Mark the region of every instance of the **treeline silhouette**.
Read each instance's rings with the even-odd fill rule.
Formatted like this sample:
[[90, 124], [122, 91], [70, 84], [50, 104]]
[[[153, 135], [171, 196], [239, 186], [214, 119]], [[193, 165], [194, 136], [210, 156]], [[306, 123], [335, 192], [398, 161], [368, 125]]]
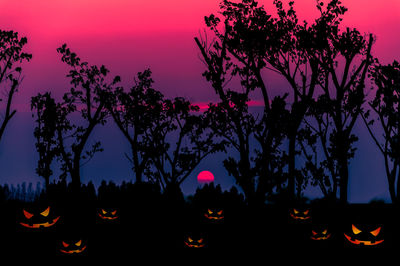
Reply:
[[[109, 77], [109, 71], [104, 65], [96, 66], [84, 61], [65, 44], [57, 49], [61, 59], [70, 69], [67, 75], [72, 87], [56, 100], [49, 91], [31, 97], [32, 116], [35, 120], [34, 136], [36, 140], [35, 146], [39, 156], [36, 171], [48, 187], [50, 180], [68, 180], [78, 193], [81, 186], [81, 167], [89, 163], [96, 153], [104, 151], [100, 142], [91, 140], [95, 128], [114, 122], [129, 144], [130, 152], [124, 154], [131, 164], [136, 183], [150, 182], [158, 185], [172, 200], [181, 201], [181, 185], [208, 155], [218, 152], [223, 158], [223, 166], [244, 193], [246, 203], [253, 206], [262, 205], [271, 197], [279, 196], [289, 202], [300, 201], [309, 185], [319, 188], [325, 198], [346, 203], [348, 199], [349, 165], [356, 154], [358, 137], [354, 132], [356, 121], [362, 119], [384, 159], [389, 192], [392, 202], [397, 202], [399, 169], [398, 134], [398, 93], [400, 72], [397, 61], [383, 66], [371, 52], [375, 39], [374, 34], [364, 35], [354, 28], [343, 28], [342, 21], [347, 9], [339, 0], [317, 1], [318, 16], [313, 22], [299, 21], [293, 0], [285, 6], [282, 1], [274, 0], [275, 13], [268, 11], [256, 1], [246, 0], [238, 3], [225, 0], [221, 2], [219, 16], [212, 14], [204, 18], [208, 31], [194, 39], [206, 68], [203, 74], [219, 98], [219, 102], [209, 104], [205, 111], [201, 113], [199, 107], [183, 97], [168, 98], [155, 88], [150, 68], [139, 72], [130, 88], [123, 87], [119, 76]], [[23, 52], [27, 37], [20, 38], [16, 32], [2, 30], [0, 34], [1, 48], [0, 83], [6, 88], [3, 101], [5, 110], [0, 131], [0, 139], [9, 121], [17, 111], [12, 109], [12, 100], [22, 80], [22, 64], [31, 59], [33, 55]], [[273, 83], [266, 79], [264, 72], [279, 74], [287, 83], [288, 92], [272, 96]], [[253, 112], [248, 104], [254, 92], [261, 94], [264, 105], [261, 112]], [[376, 89], [376, 98], [367, 103], [367, 82], [371, 82]], [[52, 167], [56, 161], [60, 167], [61, 175], [55, 178]], [[384, 132], [383, 138], [378, 134]]]
[[[147, 182], [137, 183], [122, 181], [120, 185], [116, 184], [112, 180], [107, 181], [103, 180], [100, 184], [97, 189], [94, 184], [90, 181], [86, 184], [81, 185], [82, 194], [87, 196], [87, 200], [94, 202], [122, 204], [120, 202], [136, 202], [128, 197], [147, 197], [146, 202], [151, 201], [160, 202], [162, 197], [166, 196], [158, 185]], [[73, 193], [72, 184], [60, 181], [49, 183], [45, 189], [38, 181], [35, 186], [31, 183], [24, 182], [20, 185], [6, 184], [0, 185], [0, 202], [4, 204], [9, 201], [25, 203], [29, 202], [33, 203], [46, 198], [54, 200], [61, 201], [64, 196], [69, 193]], [[180, 203], [205, 207], [208, 205], [226, 205], [229, 203], [235, 203], [236, 206], [244, 205], [245, 201], [243, 196], [234, 185], [230, 190], [223, 191], [220, 185], [216, 185], [212, 182], [199, 187], [193, 195], [184, 196], [182, 192], [182, 197], [184, 200]]]
[[[356, 28], [343, 28], [342, 21], [347, 9], [339, 0], [316, 1], [318, 16], [313, 22], [299, 21], [294, 2], [273, 1], [275, 13], [267, 11], [254, 0], [235, 2], [225, 0], [220, 3], [220, 14], [205, 16], [206, 32], [194, 39], [205, 67], [203, 75], [218, 97], [218, 102], [209, 104], [205, 112], [183, 97], [168, 98], [155, 88], [150, 68], [139, 72], [129, 88], [122, 86], [120, 76], [109, 77], [109, 71], [104, 65], [96, 66], [84, 61], [65, 44], [56, 50], [70, 70], [67, 75], [71, 86], [60, 99], [55, 99], [49, 90], [31, 97], [32, 116], [35, 120], [34, 137], [39, 158], [35, 173], [44, 179], [45, 187], [33, 191], [32, 185], [16, 187], [2, 186], [0, 190], [3, 207], [17, 216], [2, 221], [10, 226], [47, 230], [57, 224], [56, 234], [46, 234], [40, 243], [63, 243], [57, 250], [66, 253], [81, 253], [87, 248], [83, 239], [71, 239], [74, 234], [90, 234], [95, 252], [127, 252], [133, 246], [205, 247], [204, 241], [210, 236], [209, 246], [259, 245], [267, 247], [288, 245], [286, 239], [291, 239], [290, 246], [310, 245], [309, 229], [315, 225], [329, 225], [337, 237], [332, 246], [343, 246], [343, 236], [351, 224], [352, 233], [345, 242], [358, 246], [375, 246], [382, 243], [381, 232], [385, 228], [385, 246], [391, 246], [390, 237], [399, 233], [393, 227], [397, 206], [374, 203], [366, 209], [362, 206], [348, 206], [349, 165], [356, 154], [358, 137], [354, 131], [357, 120], [361, 119], [383, 156], [390, 195], [393, 203], [398, 203], [400, 184], [399, 106], [400, 70], [398, 61], [383, 66], [373, 54], [374, 34], [361, 34]], [[103, 149], [100, 141], [91, 142], [94, 129], [114, 122], [129, 144], [130, 154], [124, 154], [131, 164], [136, 182], [124, 182], [120, 185], [104, 181], [96, 191], [92, 183], [81, 184], [81, 168]], [[5, 111], [0, 129], [0, 141], [7, 124], [17, 111], [12, 109], [12, 100], [22, 80], [22, 64], [31, 59], [33, 55], [22, 52], [28, 38], [20, 38], [16, 32], [0, 30], [0, 84], [6, 88], [2, 102]], [[222, 191], [220, 186], [206, 185], [185, 199], [180, 186], [206, 157], [214, 153], [222, 154], [224, 169], [234, 178], [241, 194], [235, 186], [229, 191]], [[22, 232], [10, 242], [32, 250], [39, 235]], [[272, 95], [273, 84], [264, 73], [274, 73], [283, 77], [289, 92]], [[324, 197], [310, 203], [304, 196], [304, 190], [310, 185], [320, 189]], [[262, 112], [252, 112], [249, 103], [255, 93], [262, 95]], [[375, 98], [369, 102], [366, 98], [369, 81], [375, 89]], [[105, 244], [120, 238], [134, 243], [127, 246]], [[32, 222], [31, 218], [50, 215], [52, 219], [41, 222]], [[54, 178], [53, 163], [60, 165], [61, 176]], [[328, 238], [327, 229], [316, 233], [313, 237]], [[364, 222], [359, 220], [365, 212], [371, 212]], [[48, 249], [35, 248], [35, 253], [55, 248], [49, 245]], [[62, 242], [60, 234], [66, 234], [70, 239]], [[368, 224], [372, 228], [363, 228], [357, 223]], [[95, 234], [104, 229], [102, 238]], [[52, 217], [53, 209], [61, 213]], [[114, 232], [120, 233], [115, 239]]]

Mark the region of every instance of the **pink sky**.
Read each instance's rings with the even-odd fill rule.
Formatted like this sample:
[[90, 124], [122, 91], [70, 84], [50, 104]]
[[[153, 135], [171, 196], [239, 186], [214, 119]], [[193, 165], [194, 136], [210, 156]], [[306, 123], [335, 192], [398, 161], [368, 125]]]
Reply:
[[[56, 52], [56, 48], [65, 43], [84, 60], [92, 64], [105, 64], [113, 75], [119, 75], [128, 83], [138, 71], [148, 67], [152, 69], [156, 83], [155, 87], [161, 90], [168, 96], [185, 96], [194, 101], [205, 103], [215, 98], [213, 90], [200, 74], [205, 70], [199, 58], [199, 53], [193, 39], [205, 28], [203, 16], [218, 12], [219, 0], [60, 0], [1, 0], [0, 5], [0, 28], [11, 29], [20, 32], [21, 36], [27, 36], [29, 41], [27, 48], [34, 56], [32, 61], [25, 66], [25, 79], [16, 101], [19, 105], [26, 106], [33, 94], [52, 89], [56, 95], [64, 92], [69, 86], [64, 77], [68, 70]], [[383, 5], [381, 0], [342, 0], [349, 9], [345, 16], [344, 25], [357, 28], [362, 32], [373, 33], [378, 37], [373, 51], [384, 63], [399, 59], [400, 36], [398, 28], [400, 20], [400, 0], [386, 0]], [[311, 22], [316, 16], [315, 0], [296, 0], [296, 9], [301, 20], [305, 19]], [[267, 10], [271, 10], [273, 0], [261, 0], [259, 4], [264, 4]]]

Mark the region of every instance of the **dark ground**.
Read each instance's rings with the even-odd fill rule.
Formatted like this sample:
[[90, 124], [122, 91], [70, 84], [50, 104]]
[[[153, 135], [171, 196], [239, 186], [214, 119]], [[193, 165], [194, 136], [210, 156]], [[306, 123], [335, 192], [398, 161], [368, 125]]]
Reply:
[[[244, 207], [240, 209], [224, 209], [224, 219], [210, 221], [203, 216], [205, 209], [197, 208], [175, 209], [156, 206], [137, 207], [117, 206], [119, 217], [114, 220], [101, 220], [97, 213], [100, 207], [76, 206], [62, 209], [52, 206], [48, 218], [61, 217], [52, 227], [33, 229], [24, 227], [18, 223], [24, 220], [22, 208], [32, 210], [32, 206], [18, 204], [1, 206], [2, 217], [1, 221], [2, 251], [6, 254], [33, 256], [43, 258], [47, 256], [72, 257], [86, 256], [93, 257], [123, 257], [150, 251], [189, 252], [200, 252], [216, 250], [314, 250], [318, 249], [337, 250], [360, 249], [366, 250], [389, 249], [398, 249], [400, 245], [397, 241], [400, 235], [398, 217], [399, 210], [393, 206], [380, 204], [350, 205], [344, 207], [310, 206], [295, 207], [299, 210], [309, 208], [309, 220], [295, 220], [290, 215], [291, 208], [275, 205], [265, 206], [254, 211]], [[374, 242], [384, 239], [381, 244], [370, 246], [352, 244], [344, 237], [344, 233], [352, 235], [352, 223], [362, 232], [353, 237]], [[73, 245], [77, 242], [82, 239], [80, 247], [87, 246], [81, 254], [62, 254], [62, 241]], [[326, 229], [332, 235], [326, 240], [311, 240], [312, 232], [321, 232]], [[194, 241], [203, 237], [202, 248], [189, 248], [185, 244], [189, 236]], [[379, 234], [373, 236], [370, 232], [381, 227]]]
[[[267, 260], [271, 258], [298, 258], [292, 255], [282, 256], [277, 254], [302, 254], [311, 258], [320, 253], [329, 252], [331, 257], [339, 252], [361, 252], [369, 255], [373, 252], [382, 251], [395, 252], [400, 249], [399, 208], [393, 205], [380, 203], [338, 205], [322, 200], [308, 201], [308, 204], [299, 204], [277, 203], [251, 208], [244, 204], [243, 197], [234, 190], [222, 192], [219, 186], [206, 185], [190, 198], [177, 197], [160, 193], [159, 189], [149, 184], [138, 185], [128, 184], [118, 187], [111, 183], [102, 186], [97, 193], [90, 187], [83, 187], [78, 194], [71, 193], [64, 185], [55, 185], [32, 202], [2, 198], [0, 202], [0, 253], [5, 257], [21, 259], [30, 258], [31, 262], [47, 258], [80, 260], [88, 257], [90, 261], [110, 258], [114, 260], [143, 258], [147, 260], [166, 260], [165, 254], [173, 258], [188, 256], [191, 260], [205, 258], [208, 253], [227, 254], [221, 258], [254, 257], [247, 254], [262, 256]], [[26, 228], [21, 223], [31, 225], [53, 221], [59, 217], [58, 221], [50, 227]], [[205, 218], [209, 208], [214, 214], [222, 210], [220, 220]], [[98, 214], [112, 217], [112, 211], [116, 211], [114, 220], [102, 220]], [[64, 254], [61, 250], [69, 251], [74, 249], [84, 250], [80, 253]], [[355, 245], [345, 238], [344, 233], [348, 235], [351, 241], [370, 241]], [[312, 237], [329, 236], [327, 240], [313, 240]], [[300, 216], [307, 219], [294, 219], [292, 215]], [[187, 246], [196, 244], [203, 247], [197, 248]], [[355, 235], [352, 225], [357, 229]]]

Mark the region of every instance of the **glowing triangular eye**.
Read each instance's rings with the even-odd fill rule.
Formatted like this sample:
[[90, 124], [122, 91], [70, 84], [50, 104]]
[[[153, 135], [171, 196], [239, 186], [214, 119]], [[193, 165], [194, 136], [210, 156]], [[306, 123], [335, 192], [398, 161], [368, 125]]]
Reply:
[[294, 213], [297, 214], [299, 213], [299, 211], [295, 209], [293, 209]]
[[69, 244], [64, 242], [63, 240], [62, 243], [62, 244], [65, 248], [69, 246]]
[[312, 232], [313, 235], [317, 235], [317, 231], [316, 233], [313, 229]]
[[104, 215], [108, 213], [103, 209], [100, 211], [102, 211], [102, 215], [103, 213]]
[[116, 212], [118, 211], [115, 210], [111, 212], [112, 215], [116, 215]]
[[193, 240], [189, 237], [188, 236], [188, 241], [191, 242], [193, 242]]
[[327, 233], [327, 229], [326, 229], [321, 233], [324, 235], [328, 234]]
[[33, 217], [33, 214], [30, 213], [24, 210], [23, 209], [23, 213], [26, 218], [29, 219]]
[[309, 211], [310, 210], [307, 210], [303, 212], [305, 214], [303, 215], [308, 215]]
[[352, 230], [354, 234], [358, 234], [361, 233], [361, 230], [360, 230], [356, 227], [353, 225], [352, 226]]
[[49, 206], [46, 210], [40, 213], [42, 216], [47, 217], [49, 214], [50, 208]]
[[221, 215], [222, 215], [223, 211], [222, 209], [221, 211], [220, 211], [216, 214]]
[[82, 240], [80, 240], [74, 244], [76, 245], [74, 246], [79, 246], [77, 247], [81, 246], [82, 242]]
[[378, 227], [377, 229], [370, 232], [372, 235], [376, 237], [380, 232], [381, 228], [382, 227]]
[[213, 214], [213, 213], [210, 209], [206, 210], [208, 211], [208, 214]]
[[202, 237], [201, 240], [200, 238], [197, 242], [201, 244], [203, 241]]

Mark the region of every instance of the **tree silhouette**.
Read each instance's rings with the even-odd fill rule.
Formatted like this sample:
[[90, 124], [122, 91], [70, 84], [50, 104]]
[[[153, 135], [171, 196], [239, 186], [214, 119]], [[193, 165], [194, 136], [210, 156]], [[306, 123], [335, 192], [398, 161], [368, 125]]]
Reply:
[[22, 69], [20, 65], [25, 61], [29, 62], [33, 55], [23, 52], [23, 48], [27, 43], [27, 38], [25, 37], [19, 38], [17, 32], [11, 31], [5, 31], [0, 29], [0, 86], [3, 87], [3, 96], [6, 98], [0, 98], [1, 103], [4, 99], [6, 101], [5, 112], [2, 116], [2, 119], [0, 127], [0, 141], [4, 133], [6, 127], [11, 118], [15, 115], [16, 111], [12, 109], [12, 102], [14, 95], [18, 90], [18, 87], [22, 80]]
[[[248, 111], [248, 99], [245, 94], [228, 90], [225, 95], [229, 101], [227, 106], [222, 103], [214, 104], [210, 104], [209, 109], [205, 112], [207, 119], [207, 123], [217, 136], [226, 140], [230, 147], [237, 151], [239, 155], [238, 159], [230, 155], [224, 161], [224, 166], [230, 175], [234, 177], [238, 185], [242, 188], [248, 204], [255, 206], [265, 202], [267, 194], [271, 194], [275, 190], [281, 191], [286, 180], [283, 170], [287, 163], [285, 159], [285, 155], [281, 149], [285, 134], [284, 125], [287, 121], [288, 112], [285, 108], [285, 100], [280, 97], [275, 97], [272, 102], [269, 110], [260, 118]], [[234, 121], [238, 121], [237, 125]]]
[[[57, 140], [60, 151], [60, 159], [62, 163], [63, 179], [69, 174], [71, 178], [71, 184], [73, 189], [78, 190], [81, 184], [80, 179], [80, 168], [92, 158], [96, 152], [103, 151], [98, 141], [93, 144], [89, 150], [84, 150], [86, 146], [90, 136], [97, 125], [105, 125], [108, 112], [105, 107], [106, 101], [107, 91], [121, 79], [117, 76], [108, 84], [105, 79], [109, 71], [104, 66], [98, 67], [94, 65], [90, 65], [86, 62], [81, 62], [80, 58], [74, 53], [65, 44], [56, 50], [62, 55], [62, 61], [72, 68], [67, 76], [71, 79], [72, 87], [69, 92], [65, 93], [61, 102], [57, 103]], [[81, 120], [76, 121], [77, 117], [76, 113], [80, 115]]]
[[[340, 187], [341, 199], [347, 202], [348, 160], [352, 157], [351, 144], [355, 141], [351, 132], [361, 109], [365, 76], [371, 60], [370, 52], [373, 40], [371, 35], [368, 41], [355, 29], [343, 32], [339, 30], [343, 15], [347, 9], [337, 0], [331, 0], [326, 5], [320, 1], [316, 1], [320, 15], [311, 26], [306, 21], [300, 24], [294, 9], [294, 1], [290, 1], [287, 11], [283, 6], [282, 1], [276, 0], [274, 2], [277, 12], [277, 18], [269, 14], [253, 0], [244, 0], [239, 3], [224, 0], [221, 4], [221, 13], [224, 18], [223, 33], [220, 28], [221, 19], [212, 14], [205, 18], [207, 27], [212, 30], [218, 41], [210, 45], [195, 38], [209, 71], [205, 73], [206, 78], [212, 82], [214, 88], [224, 102], [223, 88], [229, 80], [227, 76], [229, 69], [232, 74], [241, 77], [243, 89], [247, 94], [258, 88], [263, 95], [266, 116], [270, 107], [270, 98], [267, 83], [263, 80], [262, 71], [267, 70], [280, 74], [285, 78], [293, 92], [293, 99], [287, 122], [288, 154], [288, 194], [293, 198], [297, 182], [297, 196], [299, 197], [309, 175], [306, 167], [296, 169], [296, 157], [301, 152], [306, 152], [303, 142], [307, 136], [303, 132], [317, 132], [319, 127], [311, 127], [310, 123], [302, 124], [310, 107], [313, 106], [313, 114], [317, 109], [313, 97], [317, 88], [322, 89], [321, 107], [325, 107], [322, 101], [325, 97], [335, 102], [330, 111], [324, 113], [334, 120], [331, 137], [337, 139], [328, 150], [327, 139], [321, 141], [324, 147], [325, 163], [331, 172], [332, 182], [312, 181], [322, 187], [327, 193], [336, 195], [337, 188]], [[306, 153], [306, 163], [309, 168], [316, 156]], [[325, 130], [316, 133], [323, 136], [326, 130], [320, 119], [316, 119]], [[337, 94], [336, 100], [331, 97], [332, 89], [336, 90]], [[365, 57], [357, 66], [358, 57]], [[344, 71], [338, 65], [344, 61]], [[338, 82], [340, 74], [343, 78]], [[310, 151], [316, 151], [314, 146]], [[314, 165], [315, 169], [322, 169]], [[320, 113], [325, 111], [318, 109]]]
[[151, 119], [151, 115], [155, 112], [154, 108], [162, 105], [163, 95], [152, 87], [153, 81], [151, 77], [151, 71], [149, 69], [139, 73], [134, 85], [128, 92], [125, 92], [122, 87], [118, 87], [111, 91], [107, 99], [107, 107], [111, 114], [115, 123], [128, 141], [131, 149], [131, 157], [126, 155], [129, 160], [132, 164], [136, 180], [138, 183], [142, 182], [144, 173], [149, 171], [150, 163], [150, 155], [146, 147], [145, 136], [145, 132], [152, 126]]
[[55, 102], [50, 93], [46, 92], [45, 94], [39, 94], [31, 98], [31, 110], [35, 110], [31, 117], [36, 116], [36, 126], [34, 130], [34, 136], [36, 140], [35, 146], [39, 156], [38, 164], [36, 169], [36, 173], [45, 179], [45, 187], [48, 188], [50, 178], [53, 173], [51, 166], [53, 161], [59, 154], [59, 148], [56, 136], [57, 122], [57, 107]]
[[395, 60], [392, 64], [382, 65], [378, 62], [374, 64], [371, 70], [371, 76], [373, 83], [377, 89], [376, 90], [375, 98], [369, 102], [371, 109], [377, 116], [383, 139], [379, 139], [376, 131], [374, 132], [372, 127], [375, 120], [370, 117], [370, 109], [362, 116], [369, 132], [374, 141], [384, 158], [385, 170], [388, 182], [390, 196], [393, 203], [398, 203], [400, 199], [399, 190], [400, 192], [400, 182], [398, 182], [400, 174], [400, 115], [399, 111], [400, 95], [400, 63]]
[[158, 182], [164, 191], [164, 194], [173, 201], [179, 199], [180, 189], [180, 185], [193, 171], [202, 160], [209, 154], [224, 150], [225, 146], [224, 141], [218, 140], [213, 132], [207, 131], [207, 125], [202, 115], [197, 115], [194, 113], [199, 111], [199, 107], [192, 104], [182, 97], [177, 97], [172, 100], [168, 99], [164, 99], [152, 108], [149, 118], [151, 122], [151, 127], [147, 128], [145, 135], [146, 148], [152, 164], [156, 170], [148, 175]]
[[213, 15], [206, 17], [207, 26], [211, 29], [224, 46], [228, 52], [239, 64], [233, 64], [236, 70], [241, 77], [249, 76], [244, 79], [248, 90], [260, 89], [263, 97], [266, 113], [270, 108], [270, 99], [268, 85], [263, 78], [262, 71], [274, 72], [282, 76], [288, 83], [293, 92], [293, 97], [287, 123], [288, 153], [288, 171], [287, 175], [288, 181], [287, 187], [290, 197], [294, 197], [297, 186], [297, 196], [300, 197], [305, 180], [301, 170], [296, 169], [296, 157], [300, 153], [296, 148], [298, 133], [317, 86], [318, 77], [321, 71], [321, 62], [313, 57], [314, 46], [320, 34], [316, 25], [308, 26], [307, 22], [299, 24], [293, 1], [289, 1], [289, 9], [285, 10], [281, 1], [273, 1], [278, 15], [274, 17], [266, 12], [263, 6], [258, 7], [258, 1], [244, 1], [237, 3], [225, 0], [221, 4], [221, 13], [225, 20], [224, 34], [218, 29], [221, 19]]
[[[372, 34], [365, 38], [357, 29], [347, 29], [343, 32], [339, 28], [341, 17], [347, 10], [340, 1], [332, 0], [325, 8], [322, 2], [318, 5], [321, 16], [317, 19], [316, 24], [323, 35], [319, 37], [314, 49], [313, 58], [318, 61], [324, 69], [318, 79], [318, 85], [322, 90], [322, 94], [310, 104], [309, 115], [315, 119], [315, 125], [307, 120], [307, 127], [317, 134], [325, 158], [318, 167], [315, 163], [313, 169], [324, 168], [328, 171], [329, 175], [319, 173], [318, 177], [322, 177], [325, 179], [317, 183], [323, 187], [327, 194], [336, 197], [338, 189], [340, 193], [340, 202], [347, 203], [349, 171], [348, 165], [356, 150], [353, 144], [358, 140], [357, 136], [352, 133], [355, 123], [362, 111], [362, 107], [365, 100], [365, 81], [367, 72], [372, 62], [371, 49], [374, 40]], [[325, 178], [331, 176], [329, 181]], [[312, 160], [308, 160], [311, 166]]]
[[[212, 85], [220, 99], [219, 108], [211, 105], [209, 114], [215, 116], [212, 120], [214, 124], [213, 129], [226, 139], [239, 154], [239, 160], [229, 157], [224, 163], [225, 167], [235, 178], [244, 191], [248, 203], [264, 203], [266, 192], [271, 192], [275, 186], [282, 188], [285, 179], [283, 169], [287, 163], [281, 145], [287, 133], [289, 118], [285, 105], [286, 95], [270, 100], [266, 83], [262, 80], [261, 69], [268, 68], [265, 61], [265, 55], [279, 50], [280, 44], [273, 45], [269, 38], [278, 38], [276, 27], [276, 20], [270, 18], [262, 8], [257, 8], [257, 1], [245, 1], [238, 3], [223, 1], [221, 5], [222, 13], [225, 18], [224, 23], [225, 32], [221, 33], [218, 27], [221, 20], [214, 15], [205, 18], [207, 26], [213, 31], [217, 39], [210, 44], [205, 40], [195, 39], [208, 70], [203, 74]], [[264, 101], [264, 111], [261, 118], [257, 118], [248, 111], [249, 94], [257, 88], [261, 90]], [[226, 88], [233, 77], [239, 77], [243, 93], [239, 93]], [[254, 155], [250, 142], [251, 138], [255, 138], [259, 146]]]

